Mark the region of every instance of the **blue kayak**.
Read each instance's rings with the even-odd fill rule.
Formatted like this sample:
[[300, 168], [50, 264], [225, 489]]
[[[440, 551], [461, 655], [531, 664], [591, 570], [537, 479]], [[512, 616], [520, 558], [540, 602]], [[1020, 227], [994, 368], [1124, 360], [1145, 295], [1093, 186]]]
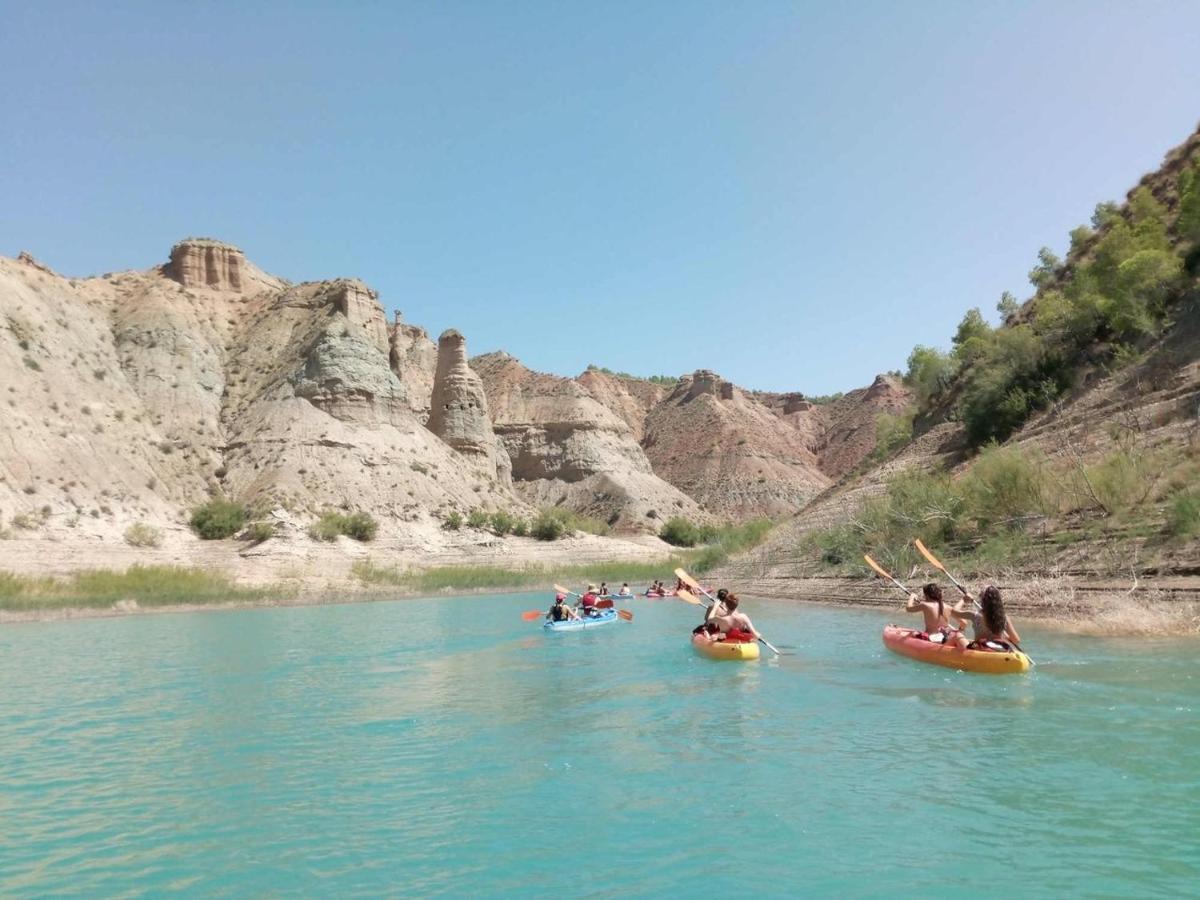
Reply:
[[563, 632], [585, 630], [610, 624], [618, 620], [618, 615], [614, 609], [604, 609], [597, 615], [593, 617], [585, 616], [578, 620], [569, 620], [558, 622], [546, 621], [543, 626], [546, 631]]

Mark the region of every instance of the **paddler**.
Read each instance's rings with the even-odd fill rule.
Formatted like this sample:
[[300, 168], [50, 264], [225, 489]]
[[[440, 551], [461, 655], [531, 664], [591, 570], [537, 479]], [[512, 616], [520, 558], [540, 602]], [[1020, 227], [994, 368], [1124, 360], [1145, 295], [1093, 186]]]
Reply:
[[907, 612], [914, 613], [920, 611], [924, 618], [924, 636], [933, 643], [942, 643], [953, 640], [958, 635], [958, 630], [951, 626], [947, 617], [942, 591], [939, 585], [927, 582], [922, 589], [922, 595], [911, 594], [905, 608]]
[[565, 602], [567, 598], [565, 594], [561, 593], [556, 593], [554, 603], [547, 614], [546, 619], [557, 622], [580, 618], [573, 608]]
[[594, 584], [589, 584], [583, 595], [581, 596], [580, 603], [584, 615], [591, 617], [597, 616], [596, 604], [597, 598], [596, 593], [596, 588]]
[[623, 583], [619, 591], [618, 596], [623, 597], [628, 597], [632, 596], [632, 592], [628, 583]]
[[717, 595], [717, 602], [712, 605], [706, 614], [705, 623], [715, 623], [722, 637], [716, 639], [738, 642], [747, 642], [758, 640], [760, 636], [747, 615], [738, 611], [739, 600], [736, 595], [722, 588]]
[[978, 604], [970, 594], [965, 595], [957, 605], [950, 610], [950, 615], [964, 623], [969, 622], [972, 626], [974, 639], [968, 643], [966, 637], [960, 633], [956, 638], [957, 645], [962, 649], [987, 648], [989, 643], [998, 644], [1019, 644], [1020, 637], [1005, 612], [999, 589], [989, 584], [981, 593]]
[[610, 592], [606, 582], [602, 581], [598, 593], [599, 597], [604, 598], [610, 596]]

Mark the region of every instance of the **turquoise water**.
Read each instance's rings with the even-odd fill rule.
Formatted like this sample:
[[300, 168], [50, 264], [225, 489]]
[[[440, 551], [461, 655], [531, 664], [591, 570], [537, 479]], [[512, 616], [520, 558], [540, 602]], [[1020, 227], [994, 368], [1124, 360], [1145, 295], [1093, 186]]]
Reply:
[[1200, 880], [1200, 673], [1194, 642], [1099, 641], [1056, 635], [1022, 623], [1026, 647], [1040, 663], [1031, 676], [987, 677], [933, 668], [889, 654], [878, 640], [887, 612], [757, 603], [749, 609], [763, 633], [795, 654], [775, 662], [719, 663], [694, 656], [686, 640], [696, 610], [676, 601], [632, 601], [636, 621], [583, 633], [548, 636], [518, 616], [546, 598], [511, 595], [305, 608], [261, 609], [8, 626], [0, 636], [0, 895], [137, 895], [179, 890], [198, 894], [696, 896], [740, 889], [766, 895], [1193, 895]]

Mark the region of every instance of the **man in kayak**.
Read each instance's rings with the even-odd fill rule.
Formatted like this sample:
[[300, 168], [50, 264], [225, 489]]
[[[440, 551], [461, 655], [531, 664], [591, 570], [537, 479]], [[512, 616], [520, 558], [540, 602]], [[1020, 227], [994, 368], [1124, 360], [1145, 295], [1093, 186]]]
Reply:
[[628, 597], [632, 596], [632, 592], [628, 583], [623, 583], [617, 596], [624, 597]]
[[580, 618], [571, 606], [566, 603], [566, 595], [561, 593], [555, 594], [555, 601], [547, 614], [546, 618], [551, 621], [558, 622]]
[[582, 596], [580, 604], [584, 615], [590, 617], [594, 617], [599, 614], [596, 605], [597, 597], [595, 592], [596, 588], [590, 583]]
[[963, 623], [971, 622], [973, 630], [973, 640], [968, 643], [966, 637], [960, 633], [955, 640], [960, 649], [1006, 649], [1009, 644], [1019, 644], [1020, 637], [1005, 613], [999, 589], [989, 584], [981, 593], [978, 603], [969, 595], [965, 595], [956, 606], [950, 610], [950, 615]]
[[907, 612], [914, 613], [920, 611], [924, 618], [924, 634], [931, 642], [942, 643], [953, 640], [959, 631], [949, 624], [940, 586], [934, 583], [926, 583], [922, 589], [922, 596], [911, 594], [905, 608]]
[[712, 635], [713, 639], [740, 642], [750, 642], [760, 638], [749, 617], [738, 610], [739, 598], [734, 594], [723, 589], [718, 591], [717, 600], [706, 613], [705, 624], [712, 623], [716, 625], [720, 636]]

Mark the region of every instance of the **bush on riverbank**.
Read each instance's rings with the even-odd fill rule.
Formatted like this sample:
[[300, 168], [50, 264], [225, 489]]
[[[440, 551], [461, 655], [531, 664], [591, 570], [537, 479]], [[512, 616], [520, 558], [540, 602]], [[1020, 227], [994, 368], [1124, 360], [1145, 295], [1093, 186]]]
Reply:
[[335, 511], [328, 511], [321, 516], [319, 520], [311, 525], [308, 532], [313, 539], [325, 542], [333, 542], [340, 534], [361, 542], [369, 542], [377, 535], [378, 525], [375, 519], [365, 512], [346, 514]]
[[247, 516], [246, 508], [243, 504], [223, 499], [215, 499], [194, 509], [189, 523], [194, 532], [203, 540], [217, 540], [231, 537], [244, 527]]
[[1039, 523], [1042, 533], [1039, 551], [1045, 555], [1047, 538], [1056, 546], [1087, 539], [1106, 528], [1147, 539], [1200, 534], [1200, 496], [1190, 487], [1200, 476], [1200, 463], [1175, 446], [1143, 447], [1124, 442], [1091, 466], [1068, 455], [1052, 458], [1037, 450], [992, 445], [984, 449], [970, 468], [955, 479], [945, 472], [906, 471], [893, 477], [883, 495], [866, 500], [844, 523], [807, 534], [801, 549], [816, 556], [825, 567], [860, 571], [864, 552], [897, 571], [923, 562], [911, 545], [915, 537], [930, 545], [953, 546], [963, 565], [988, 567], [1017, 565], [1036, 548], [1028, 529]]
[[20, 576], [0, 571], [0, 609], [17, 610], [81, 607], [92, 608], [108, 608], [120, 601], [132, 600], [141, 606], [159, 606], [254, 599], [263, 595], [262, 591], [239, 588], [225, 575], [210, 570], [172, 566], [135, 566], [123, 572], [100, 570], [82, 572], [63, 579]]

